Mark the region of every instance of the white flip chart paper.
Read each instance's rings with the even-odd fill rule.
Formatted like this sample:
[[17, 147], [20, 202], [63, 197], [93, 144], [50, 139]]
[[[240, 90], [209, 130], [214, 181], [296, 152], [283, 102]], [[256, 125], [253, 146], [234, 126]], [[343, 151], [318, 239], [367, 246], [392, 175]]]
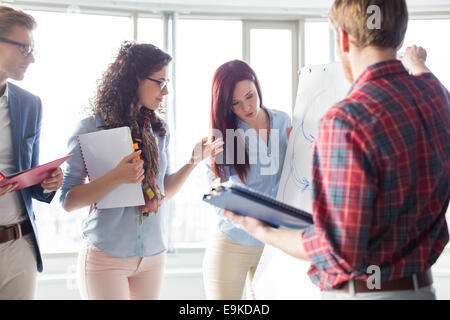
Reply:
[[[307, 67], [303, 68], [300, 73], [297, 97], [293, 117], [293, 128], [291, 132], [278, 192], [277, 199], [312, 214], [312, 190], [311, 177], [313, 153], [313, 145], [318, 133], [319, 120], [329, 108], [346, 96], [350, 87], [340, 63], [331, 63], [331, 64]], [[256, 299], [320, 299], [320, 293], [319, 288], [313, 284], [307, 275], [311, 263], [295, 258], [272, 246], [266, 246], [264, 250], [254, 277], [253, 283]]]

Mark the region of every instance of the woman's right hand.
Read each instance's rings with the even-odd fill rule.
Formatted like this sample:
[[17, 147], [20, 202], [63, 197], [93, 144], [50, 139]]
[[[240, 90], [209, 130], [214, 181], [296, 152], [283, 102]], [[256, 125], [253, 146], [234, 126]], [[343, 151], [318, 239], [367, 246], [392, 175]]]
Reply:
[[144, 179], [144, 175], [145, 171], [143, 167], [143, 160], [133, 161], [135, 158], [141, 154], [141, 150], [132, 153], [124, 157], [116, 167], [112, 171], [116, 180], [119, 184], [126, 183], [139, 183]]

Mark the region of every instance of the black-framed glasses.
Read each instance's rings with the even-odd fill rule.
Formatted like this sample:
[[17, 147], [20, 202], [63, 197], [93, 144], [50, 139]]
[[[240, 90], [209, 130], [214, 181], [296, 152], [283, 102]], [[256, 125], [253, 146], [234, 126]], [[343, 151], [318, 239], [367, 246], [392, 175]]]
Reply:
[[160, 90], [162, 91], [167, 85], [170, 80], [168, 79], [167, 79], [163, 81], [158, 80], [147, 77], [145, 78], [149, 80], [150, 80], [156, 83], [160, 86]]
[[35, 55], [35, 49], [33, 45], [30, 45], [14, 41], [6, 38], [0, 37], [0, 42], [8, 43], [14, 45], [18, 46], [23, 56], [27, 57], [28, 56], [31, 54]]

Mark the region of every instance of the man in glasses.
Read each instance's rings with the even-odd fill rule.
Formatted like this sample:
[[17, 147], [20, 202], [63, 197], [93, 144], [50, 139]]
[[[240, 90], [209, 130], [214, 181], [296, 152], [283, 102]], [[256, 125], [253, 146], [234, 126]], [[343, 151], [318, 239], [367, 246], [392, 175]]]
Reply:
[[[18, 81], [22, 80], [29, 65], [34, 62], [34, 55], [32, 31], [36, 25], [36, 21], [30, 15], [5, 5], [0, 5], [0, 171], [7, 174], [29, 169], [38, 165], [39, 148], [42, 113], [42, 107], [40, 99], [6, 80], [11, 79]], [[32, 198], [48, 203], [52, 200], [56, 190], [61, 186], [63, 178], [62, 170], [58, 168], [42, 184], [15, 191], [16, 184], [10, 184], [0, 187], [0, 299], [33, 299], [35, 292], [37, 271], [42, 271], [42, 262], [38, 245], [34, 212], [32, 208]]]

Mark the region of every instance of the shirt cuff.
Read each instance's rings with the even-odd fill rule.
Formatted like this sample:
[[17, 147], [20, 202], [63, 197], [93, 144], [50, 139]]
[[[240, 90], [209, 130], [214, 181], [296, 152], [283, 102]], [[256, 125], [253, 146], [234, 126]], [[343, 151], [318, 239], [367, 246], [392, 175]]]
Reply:
[[54, 192], [46, 189], [43, 189], [43, 192], [45, 196], [46, 196], [51, 193]]

